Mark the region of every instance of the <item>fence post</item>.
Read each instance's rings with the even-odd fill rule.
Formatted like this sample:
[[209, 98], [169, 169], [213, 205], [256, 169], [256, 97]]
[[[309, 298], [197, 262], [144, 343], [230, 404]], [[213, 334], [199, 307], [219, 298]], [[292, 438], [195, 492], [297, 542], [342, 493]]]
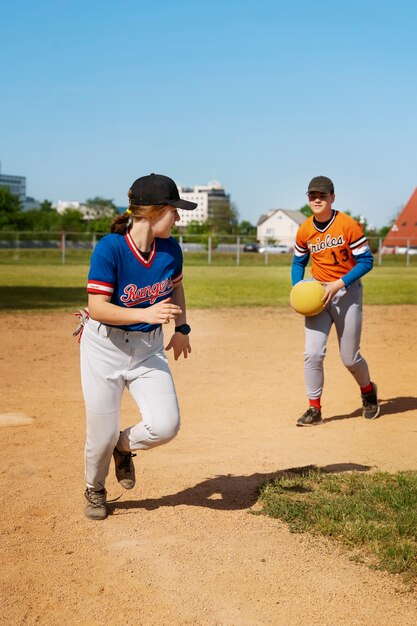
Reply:
[[410, 245], [410, 241], [411, 240], [407, 239], [406, 260], [406, 266], [409, 267], [410, 263], [409, 253]]
[[264, 254], [265, 258], [265, 265], [268, 265], [268, 253], [266, 249]]
[[211, 236], [208, 236], [208, 265], [211, 265], [212, 256], [211, 241]]
[[378, 240], [378, 266], [381, 266], [382, 262], [382, 241], [380, 237]]
[[93, 233], [92, 240], [92, 249], [94, 250], [95, 247], [97, 242], [97, 238], [96, 233]]
[[240, 238], [241, 237], [237, 236], [236, 245], [236, 265], [239, 266], [240, 264]]
[[65, 264], [66, 243], [66, 239], [65, 234], [63, 231], [61, 234], [61, 256], [62, 264]]
[[15, 243], [15, 251], [13, 257], [14, 260], [19, 260], [20, 258], [20, 243], [19, 232], [16, 232]]

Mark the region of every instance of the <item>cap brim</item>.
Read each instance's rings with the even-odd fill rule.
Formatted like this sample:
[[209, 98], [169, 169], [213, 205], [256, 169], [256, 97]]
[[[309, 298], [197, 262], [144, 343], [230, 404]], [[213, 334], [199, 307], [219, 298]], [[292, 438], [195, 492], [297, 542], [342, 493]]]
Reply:
[[330, 190], [331, 189], [320, 187], [312, 187], [311, 189], [310, 187], [306, 193], [307, 196], [309, 192], [314, 192], [327, 193], [331, 195], [335, 192]]
[[171, 201], [168, 203], [177, 208], [178, 208], [186, 210], [193, 210], [198, 207], [197, 203], [192, 202], [181, 199], [173, 201]]

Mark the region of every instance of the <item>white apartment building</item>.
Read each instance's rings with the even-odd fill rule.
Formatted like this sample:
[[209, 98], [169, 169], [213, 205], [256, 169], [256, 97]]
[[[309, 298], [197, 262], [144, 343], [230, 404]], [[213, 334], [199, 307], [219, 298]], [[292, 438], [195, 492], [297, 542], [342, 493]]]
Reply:
[[179, 194], [182, 199], [194, 202], [198, 205], [196, 209], [191, 211], [178, 209], [181, 220], [176, 224], [180, 227], [185, 227], [192, 221], [196, 221], [201, 224], [207, 221], [210, 216], [210, 209], [213, 202], [218, 200], [229, 201], [229, 197], [225, 192], [224, 187], [217, 181], [213, 180], [206, 185], [198, 185], [192, 188], [178, 185]]

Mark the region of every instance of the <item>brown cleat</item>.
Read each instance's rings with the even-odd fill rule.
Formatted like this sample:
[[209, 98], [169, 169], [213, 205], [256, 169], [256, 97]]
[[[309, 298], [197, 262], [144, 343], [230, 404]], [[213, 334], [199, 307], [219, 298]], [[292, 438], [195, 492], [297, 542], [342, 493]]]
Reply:
[[136, 455], [131, 452], [125, 452], [119, 451], [115, 446], [113, 453], [116, 477], [121, 486], [126, 489], [132, 489], [135, 485], [135, 470], [132, 458]]
[[314, 406], [310, 406], [307, 410], [297, 421], [297, 426], [309, 426], [318, 424], [322, 422], [321, 410]]
[[362, 411], [362, 416], [367, 419], [376, 419], [379, 415], [380, 411], [380, 407], [378, 402], [377, 393], [377, 385], [371, 382], [373, 389], [369, 394], [361, 394], [363, 408]]
[[101, 520], [105, 519], [108, 515], [108, 511], [106, 503], [107, 501], [107, 493], [104, 488], [97, 491], [87, 488], [84, 495], [87, 501], [87, 504], [84, 511], [85, 515], [88, 519], [95, 520]]

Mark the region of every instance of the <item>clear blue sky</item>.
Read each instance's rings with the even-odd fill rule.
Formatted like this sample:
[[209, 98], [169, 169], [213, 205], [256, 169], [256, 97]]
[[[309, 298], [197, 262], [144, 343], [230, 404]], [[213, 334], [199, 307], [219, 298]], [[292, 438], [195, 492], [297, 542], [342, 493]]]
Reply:
[[321, 173], [331, 177], [336, 185], [336, 208], [363, 215], [375, 226], [384, 226], [408, 200], [417, 185], [417, 3], [413, 0], [177, 0], [2, 0], [0, 6], [1, 38], [0, 156], [2, 173], [27, 176], [27, 194], [41, 200], [83, 200], [96, 195], [112, 198], [118, 206], [125, 206], [127, 189], [136, 177], [152, 172], [167, 174], [180, 184], [192, 186], [216, 179], [222, 183], [238, 207], [240, 218], [256, 223], [258, 216], [272, 208], [298, 209], [305, 204], [305, 191], [310, 178]]

